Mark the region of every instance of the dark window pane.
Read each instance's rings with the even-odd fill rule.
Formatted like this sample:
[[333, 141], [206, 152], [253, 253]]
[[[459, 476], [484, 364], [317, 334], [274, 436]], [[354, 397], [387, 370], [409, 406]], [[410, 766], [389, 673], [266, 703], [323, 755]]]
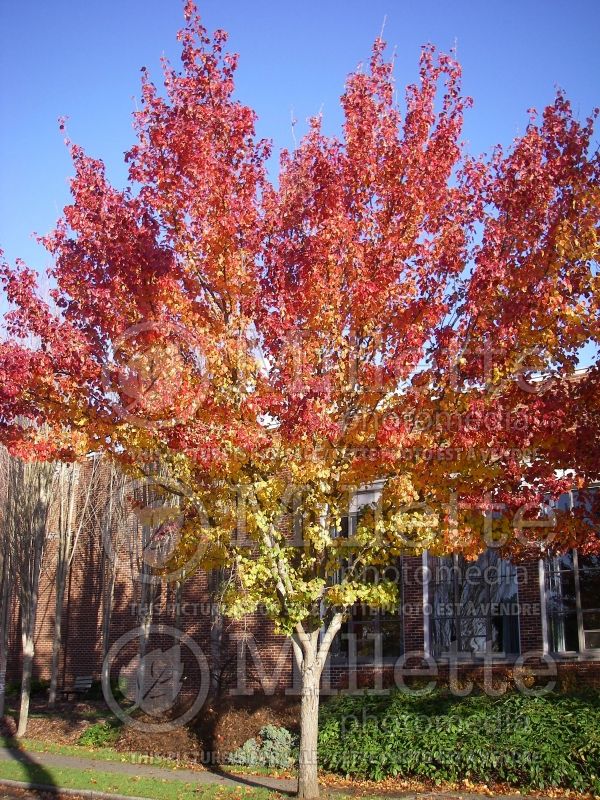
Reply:
[[596, 646], [593, 642], [597, 641], [596, 633], [600, 628], [600, 560], [598, 556], [578, 555], [578, 586], [576, 590], [575, 571], [560, 569], [567, 564], [574, 562], [571, 552], [559, 558], [549, 560], [546, 564], [546, 604], [548, 615], [549, 648], [557, 652], [580, 650], [577, 621], [577, 610], [583, 611], [584, 647], [591, 648]]
[[579, 574], [581, 602], [582, 609], [600, 609], [600, 572], [596, 571], [588, 571], [580, 569]]
[[372, 609], [364, 604], [358, 603], [352, 607], [351, 612], [350, 622], [358, 623], [359, 622], [367, 622], [373, 619]]
[[375, 652], [374, 634], [376, 634], [371, 625], [367, 623], [355, 623], [351, 631], [356, 637], [356, 649], [357, 657], [361, 659], [373, 659]]
[[600, 630], [600, 611], [587, 612], [585, 610], [583, 613], [583, 624], [584, 630]]
[[584, 556], [579, 553], [578, 560], [580, 570], [592, 569], [596, 569], [600, 570], [600, 556], [596, 555], [590, 555]]
[[352, 614], [350, 618], [344, 625], [334, 640], [331, 651], [332, 658], [347, 660], [355, 644], [356, 648], [356, 656], [359, 660], [372, 662], [379, 654], [383, 658], [396, 658], [403, 653], [403, 643], [402, 616], [397, 612], [388, 614], [374, 610], [365, 605], [357, 604], [352, 610]]
[[576, 609], [576, 604], [575, 581], [573, 572], [562, 572], [558, 573], [547, 573], [546, 578], [546, 603], [547, 609], [549, 614], [562, 613]]
[[430, 623], [432, 653], [436, 655], [452, 652], [476, 653], [493, 652], [518, 652], [518, 619], [510, 619], [518, 601], [518, 589], [515, 569], [509, 562], [500, 558], [496, 550], [490, 549], [482, 554], [473, 562], [468, 562], [462, 557], [431, 558], [429, 563], [431, 569], [430, 600], [434, 617]]
[[492, 651], [510, 654], [517, 654], [519, 651], [519, 631], [518, 616], [515, 614], [505, 614], [492, 617]]
[[504, 580], [491, 588], [490, 599], [492, 603], [505, 604], [505, 605], [516, 604], [518, 601], [518, 588], [516, 580], [516, 575], [513, 575], [514, 579], [508, 580]]
[[332, 643], [330, 651], [332, 658], [338, 658], [347, 659], [348, 655], [348, 640], [347, 636], [348, 632], [348, 622], [344, 622]]
[[579, 646], [577, 620], [576, 613], [565, 615], [553, 615], [549, 616], [548, 623], [549, 645], [551, 652], [579, 651]]
[[445, 653], [457, 651], [457, 639], [456, 624], [454, 618], [449, 617], [447, 618], [433, 618], [430, 623], [431, 636], [432, 640], [432, 651], [434, 655], [438, 656]]
[[346, 515], [342, 517], [341, 524], [341, 537], [347, 538], [354, 535], [356, 518], [355, 513], [350, 515]]
[[402, 639], [402, 622], [399, 617], [393, 620], [382, 621], [381, 625], [382, 645], [382, 655], [384, 658], [391, 657], [397, 657], [403, 652]]
[[588, 631], [584, 633], [585, 645], [586, 648], [600, 648], [600, 630], [596, 631]]
[[556, 557], [552, 559], [550, 569], [559, 570], [573, 570], [573, 552], [569, 550], [569, 552]]

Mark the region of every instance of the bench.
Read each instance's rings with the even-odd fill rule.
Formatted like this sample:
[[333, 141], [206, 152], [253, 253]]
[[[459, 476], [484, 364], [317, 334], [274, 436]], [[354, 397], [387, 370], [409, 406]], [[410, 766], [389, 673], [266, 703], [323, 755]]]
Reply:
[[79, 694], [87, 694], [91, 688], [93, 680], [93, 676], [76, 676], [74, 683], [71, 687], [62, 690], [62, 694], [66, 700], [71, 696], [75, 696]]

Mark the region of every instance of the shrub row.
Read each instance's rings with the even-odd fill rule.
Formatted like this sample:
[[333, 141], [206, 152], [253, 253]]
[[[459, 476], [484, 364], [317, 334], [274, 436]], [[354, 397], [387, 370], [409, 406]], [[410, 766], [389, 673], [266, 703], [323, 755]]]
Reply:
[[461, 697], [439, 693], [417, 696], [398, 691], [385, 695], [340, 695], [322, 707], [319, 740], [319, 755], [323, 769], [348, 776], [377, 780], [392, 776], [425, 778], [437, 783], [467, 780], [480, 783], [503, 783], [526, 789], [560, 787], [577, 791], [600, 793], [600, 694], [528, 696], [514, 693], [493, 697], [484, 694]]

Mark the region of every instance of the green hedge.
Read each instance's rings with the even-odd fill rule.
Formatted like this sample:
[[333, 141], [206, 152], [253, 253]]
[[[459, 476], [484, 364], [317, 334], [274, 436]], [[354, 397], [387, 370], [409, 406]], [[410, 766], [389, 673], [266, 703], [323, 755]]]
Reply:
[[511, 693], [496, 698], [481, 694], [461, 698], [439, 693], [419, 697], [395, 690], [389, 695], [340, 695], [324, 705], [321, 711], [319, 754], [323, 768], [334, 773], [376, 780], [394, 776], [427, 778], [437, 783], [467, 780], [479, 783], [505, 783], [524, 789], [559, 787], [573, 790], [600, 793], [600, 696], [597, 692], [581, 695], [550, 695], [535, 697]]

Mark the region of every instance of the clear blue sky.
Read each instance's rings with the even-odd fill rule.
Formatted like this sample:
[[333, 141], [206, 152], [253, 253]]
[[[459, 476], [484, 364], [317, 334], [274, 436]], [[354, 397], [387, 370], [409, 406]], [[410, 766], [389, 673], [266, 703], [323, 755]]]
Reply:
[[[476, 102], [466, 121], [466, 136], [473, 151], [489, 151], [495, 142], [507, 143], [526, 126], [528, 107], [541, 107], [552, 99], [556, 85], [564, 87], [581, 117], [600, 101], [600, 0], [335, 0], [291, 2], [280, 0], [204, 0], [199, 7], [208, 28], [222, 27], [230, 32], [230, 48], [239, 53], [238, 96], [259, 112], [259, 134], [272, 138], [276, 147], [292, 146], [290, 113], [298, 119], [297, 133], [306, 117], [323, 109], [327, 131], [336, 131], [340, 121], [338, 100], [347, 73], [367, 56], [386, 16], [385, 37], [397, 50], [396, 75], [399, 88], [415, 79], [420, 45], [430, 41], [447, 50], [457, 41], [459, 58], [463, 65], [465, 90]], [[49, 231], [68, 198], [67, 180], [72, 170], [55, 120], [63, 114], [69, 117], [69, 135], [91, 154], [105, 159], [110, 177], [119, 185], [126, 175], [121, 156], [133, 141], [130, 115], [139, 91], [139, 70], [144, 64], [157, 78], [161, 53], [175, 60], [179, 51], [175, 36], [182, 19], [180, 0], [28, 0], [0, 0], [0, 175], [0, 245], [10, 260], [20, 256], [37, 269], [48, 267], [48, 255], [31, 238], [32, 231]]]

